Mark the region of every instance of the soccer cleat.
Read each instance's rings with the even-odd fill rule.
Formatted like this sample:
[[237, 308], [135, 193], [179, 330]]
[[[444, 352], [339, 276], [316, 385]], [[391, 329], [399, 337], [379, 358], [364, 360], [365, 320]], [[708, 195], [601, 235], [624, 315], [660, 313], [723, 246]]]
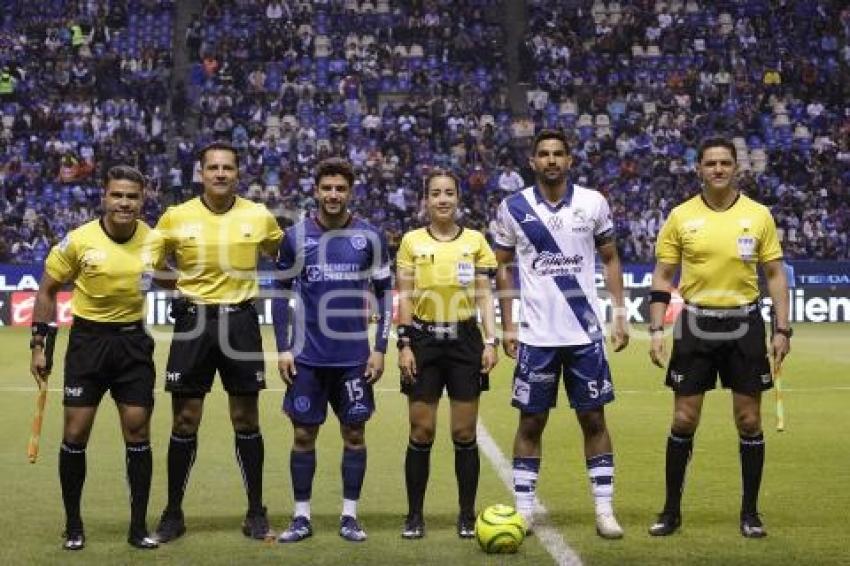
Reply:
[[596, 515], [596, 529], [599, 536], [606, 539], [621, 539], [624, 535], [624, 530], [620, 525], [612, 512], [605, 512]]
[[457, 533], [460, 538], [466, 539], [475, 538], [475, 516], [466, 515], [462, 513], [458, 516], [457, 523]]
[[765, 529], [758, 513], [749, 513], [741, 515], [740, 530], [742, 535], [746, 538], [763, 538], [767, 536], [767, 533]]
[[295, 516], [292, 520], [288, 528], [282, 532], [276, 540], [280, 543], [288, 543], [299, 542], [313, 535], [311, 523], [309, 519], [303, 516]]
[[346, 540], [353, 542], [362, 542], [367, 539], [367, 535], [355, 517], [344, 515], [340, 519], [340, 524], [339, 535]]
[[681, 514], [667, 511], [663, 511], [658, 517], [656, 521], [652, 524], [648, 530], [649, 534], [653, 536], [667, 536], [673, 534], [682, 524]]
[[257, 540], [265, 540], [270, 534], [270, 529], [268, 520], [266, 507], [262, 507], [257, 511], [248, 510], [242, 525], [242, 531], [245, 536]]
[[80, 529], [78, 530], [69, 530], [64, 533], [65, 540], [63, 544], [63, 549], [71, 551], [82, 550], [85, 546], [85, 536], [83, 531]]
[[416, 513], [412, 514], [409, 514], [405, 521], [402, 533], [401, 534], [402, 538], [410, 540], [423, 538], [425, 534], [425, 530], [424, 521], [421, 514]]
[[132, 546], [138, 549], [149, 550], [159, 548], [159, 542], [144, 532], [136, 533], [131, 532], [128, 536], [127, 542]]
[[182, 511], [172, 512], [166, 509], [162, 515], [154, 536], [157, 542], [162, 544], [167, 543], [182, 536], [186, 531], [184, 517]]

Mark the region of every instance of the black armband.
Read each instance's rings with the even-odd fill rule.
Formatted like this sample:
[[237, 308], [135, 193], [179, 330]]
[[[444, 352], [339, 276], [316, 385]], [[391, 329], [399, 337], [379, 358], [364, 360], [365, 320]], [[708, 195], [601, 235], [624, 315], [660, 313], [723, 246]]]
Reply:
[[671, 299], [671, 293], [668, 291], [663, 291], [652, 290], [650, 293], [650, 304], [655, 303], [662, 303], [669, 306]]
[[35, 337], [37, 336], [42, 338], [46, 338], [50, 332], [50, 327], [49, 323], [43, 322], [33, 322], [31, 326], [32, 336]]

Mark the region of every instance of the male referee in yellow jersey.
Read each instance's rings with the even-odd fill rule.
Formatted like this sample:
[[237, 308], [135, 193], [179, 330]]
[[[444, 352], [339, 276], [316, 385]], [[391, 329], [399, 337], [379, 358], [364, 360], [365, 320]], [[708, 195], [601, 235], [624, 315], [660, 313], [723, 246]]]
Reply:
[[701, 193], [673, 209], [658, 235], [650, 303], [651, 361], [662, 368], [665, 356], [663, 323], [674, 275], [681, 264], [679, 291], [687, 303], [675, 326], [673, 349], [665, 381], [674, 392], [674, 417], [667, 443], [666, 462], [666, 502], [663, 510], [648, 532], [655, 536], [671, 535], [682, 524], [680, 505], [686, 467], [691, 456], [705, 392], [715, 387], [718, 373], [723, 387], [732, 390], [734, 420], [739, 433], [743, 492], [740, 517], [740, 533], [749, 539], [767, 536], [756, 508], [765, 453], [760, 411], [761, 393], [773, 386], [763, 321], [758, 304], [759, 295], [757, 266], [761, 264], [776, 317], [771, 349], [774, 365], [778, 368], [789, 351], [792, 332], [788, 320], [788, 290], [781, 250], [773, 218], [768, 209], [740, 193], [734, 182], [738, 164], [735, 146], [726, 139], [714, 138], [704, 141], [698, 152], [698, 172], [704, 185]]
[[173, 423], [168, 455], [168, 501], [156, 533], [159, 542], [174, 540], [185, 532], [182, 501], [197, 449], [197, 431], [201, 420], [205, 395], [210, 391], [217, 370], [229, 398], [230, 417], [235, 433], [235, 451], [248, 499], [248, 508], [242, 530], [247, 537], [264, 540], [269, 530], [262, 494], [264, 447], [259, 427], [258, 394], [266, 386], [261, 336], [254, 301], [258, 293], [257, 270], [259, 251], [274, 257], [282, 237], [277, 221], [265, 207], [236, 195], [239, 164], [237, 150], [228, 144], [216, 141], [199, 152], [204, 193], [198, 197], [166, 210], [156, 227], [163, 233], [167, 252], [173, 255], [178, 274], [176, 284], [179, 297], [172, 303], [172, 314], [175, 320], [174, 336], [167, 364], [165, 388], [172, 394]]
[[66, 520], [64, 550], [81, 550], [86, 543], [80, 510], [81, 496], [86, 474], [86, 447], [101, 398], [108, 389], [117, 404], [126, 450], [127, 479], [130, 491], [131, 518], [127, 542], [140, 549], [155, 549], [158, 543], [147, 535], [146, 518], [152, 471], [152, 459], [149, 438], [149, 422], [154, 402], [153, 392], [155, 373], [152, 356], [155, 344], [143, 329], [144, 292], [149, 287], [153, 272], [163, 262], [163, 243], [160, 236], [139, 219], [143, 198], [144, 178], [137, 169], [127, 166], [114, 166], [107, 171], [101, 218], [89, 222], [70, 232], [48, 255], [34, 310], [31, 344], [31, 371], [37, 383], [42, 386], [48, 377], [44, 348], [49, 324], [55, 320], [56, 295], [64, 283], [75, 282], [72, 303], [73, 320], [65, 360], [64, 383], [64, 425], [59, 457], [59, 473]]

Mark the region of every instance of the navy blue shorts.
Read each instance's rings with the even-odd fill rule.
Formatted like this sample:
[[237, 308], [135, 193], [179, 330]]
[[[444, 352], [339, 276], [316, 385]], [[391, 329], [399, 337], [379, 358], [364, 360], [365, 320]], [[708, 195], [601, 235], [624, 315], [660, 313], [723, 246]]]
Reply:
[[365, 377], [366, 365], [343, 367], [319, 367], [306, 365], [296, 362], [297, 373], [294, 377], [293, 384], [287, 388], [283, 402], [283, 410], [293, 422], [304, 425], [318, 425], [325, 422], [327, 414], [327, 405], [330, 404], [341, 423], [349, 425], [367, 421], [375, 409], [373, 389]]
[[527, 413], [543, 413], [556, 406], [557, 401], [558, 383], [563, 372], [564, 385], [571, 407], [579, 412], [596, 409], [614, 400], [614, 390], [603, 342], [599, 341], [584, 345], [555, 347], [533, 346], [520, 343], [513, 382], [512, 405]]

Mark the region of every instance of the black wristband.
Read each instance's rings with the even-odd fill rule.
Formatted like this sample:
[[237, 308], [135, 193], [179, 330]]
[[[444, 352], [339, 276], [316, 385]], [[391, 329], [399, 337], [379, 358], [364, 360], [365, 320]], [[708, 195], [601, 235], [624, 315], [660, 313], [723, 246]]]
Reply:
[[396, 344], [397, 348], [399, 351], [406, 347], [410, 347], [411, 342], [410, 338], [406, 337], [400, 337], [397, 342]]
[[650, 290], [650, 304], [655, 303], [662, 303], [669, 306], [671, 299], [671, 293], [668, 291]]
[[774, 331], [776, 334], [780, 334], [784, 336], [788, 339], [790, 339], [793, 335], [793, 329], [789, 327], [790, 328], [775, 328]]
[[46, 339], [50, 331], [50, 327], [49, 323], [43, 322], [33, 322], [31, 326], [32, 337], [39, 336]]
[[405, 338], [409, 339], [412, 334], [413, 327], [410, 325], [399, 325], [397, 329], [397, 334], [400, 339]]
[[664, 332], [664, 327], [662, 326], [654, 326], [650, 325], [648, 329], [650, 333], [663, 332]]

